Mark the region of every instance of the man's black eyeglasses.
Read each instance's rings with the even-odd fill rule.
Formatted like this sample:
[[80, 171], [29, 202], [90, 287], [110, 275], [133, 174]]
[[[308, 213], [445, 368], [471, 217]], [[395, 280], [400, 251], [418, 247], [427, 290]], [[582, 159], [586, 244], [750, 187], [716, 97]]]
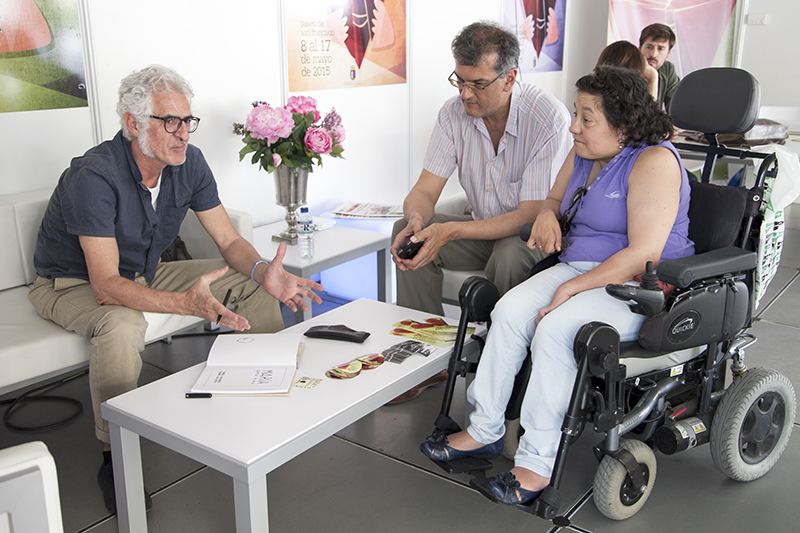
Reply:
[[451, 85], [459, 89], [459, 91], [463, 91], [464, 88], [467, 88], [470, 92], [475, 93], [479, 91], [483, 91], [505, 74], [506, 73], [501, 73], [494, 79], [488, 83], [484, 85], [479, 85], [475, 83], [466, 82], [458, 77], [454, 71], [448, 79]]
[[572, 197], [569, 205], [567, 209], [564, 213], [561, 219], [561, 226], [562, 234], [566, 234], [569, 230], [572, 222], [578, 210], [580, 202], [587, 191], [586, 187], [582, 186], [577, 188]]
[[189, 116], [183, 118], [172, 116], [163, 117], [152, 115], [149, 117], [163, 121], [166, 132], [171, 133], [177, 132], [180, 128], [182, 123], [186, 124], [188, 133], [192, 133], [197, 130], [200, 121], [199, 117]]

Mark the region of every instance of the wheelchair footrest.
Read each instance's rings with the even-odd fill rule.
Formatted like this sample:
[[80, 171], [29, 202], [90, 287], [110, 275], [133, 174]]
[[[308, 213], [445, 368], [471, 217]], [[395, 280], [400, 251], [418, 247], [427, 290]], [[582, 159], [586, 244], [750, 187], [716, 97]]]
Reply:
[[465, 474], [484, 476], [486, 471], [492, 468], [492, 463], [486, 459], [474, 457], [468, 457], [450, 461], [433, 461], [446, 472], [450, 474]]

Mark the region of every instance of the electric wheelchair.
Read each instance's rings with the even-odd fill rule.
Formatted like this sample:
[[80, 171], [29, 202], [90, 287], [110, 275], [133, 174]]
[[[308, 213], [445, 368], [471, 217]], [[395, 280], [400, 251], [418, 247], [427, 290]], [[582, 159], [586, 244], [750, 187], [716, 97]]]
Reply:
[[[636, 342], [622, 343], [614, 327], [596, 321], [582, 326], [574, 341], [574, 355], [578, 370], [560, 440], [550, 484], [535, 501], [517, 507], [561, 525], [559, 489], [570, 447], [588, 426], [604, 437], [594, 450], [599, 462], [593, 485], [593, 499], [599, 511], [611, 519], [622, 520], [636, 514], [650, 495], [656, 475], [655, 450], [671, 455], [708, 442], [715, 465], [730, 478], [745, 482], [764, 476], [778, 460], [790, 438], [796, 410], [796, 396], [790, 380], [774, 370], [745, 367], [745, 349], [757, 341], [747, 330], [753, 323], [756, 253], [765, 187], [778, 174], [775, 155], [723, 146], [717, 140], [717, 133], [744, 133], [755, 124], [760, 105], [759, 83], [747, 72], [736, 68], [712, 68], [693, 72], [680, 81], [669, 110], [677, 127], [704, 133], [709, 145], [675, 144], [681, 149], [707, 153], [702, 180], [691, 183], [690, 236], [697, 248], [694, 256], [660, 263], [655, 273], [651, 263], [644, 265], [641, 286], [609, 285], [606, 292], [630, 304], [632, 312], [647, 315]], [[500, 295], [491, 281], [473, 276], [465, 281], [459, 293], [461, 316], [442, 404], [430, 441], [438, 441], [462, 428], [449, 416], [456, 379], [477, 370], [478, 363], [464, 359], [462, 352], [468, 322], [491, 322], [491, 312]], [[709, 183], [715, 161], [723, 156], [759, 161], [753, 188], [722, 187]], [[492, 465], [485, 459], [470, 457], [454, 461], [434, 461], [450, 473], [474, 474], [471, 485], [492, 500], [485, 473]], [[530, 371], [529, 357], [516, 379], [505, 419], [516, 420]], [[507, 424], [506, 448], [519, 438], [515, 428]], [[659, 287], [658, 280], [678, 287], [666, 297]], [[532, 274], [558, 261], [552, 256], [535, 267]]]

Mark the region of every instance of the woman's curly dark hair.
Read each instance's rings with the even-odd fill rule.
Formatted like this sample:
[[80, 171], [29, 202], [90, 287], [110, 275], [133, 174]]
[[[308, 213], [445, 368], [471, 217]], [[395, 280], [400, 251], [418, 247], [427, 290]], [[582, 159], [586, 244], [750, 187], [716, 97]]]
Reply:
[[621, 132], [634, 147], [639, 147], [643, 143], [654, 145], [671, 137], [673, 133], [673, 125], [670, 117], [661, 110], [648, 91], [647, 83], [638, 71], [605, 65], [595, 67], [593, 73], [580, 78], [576, 84], [578, 91], [600, 97], [602, 110], [610, 126]]

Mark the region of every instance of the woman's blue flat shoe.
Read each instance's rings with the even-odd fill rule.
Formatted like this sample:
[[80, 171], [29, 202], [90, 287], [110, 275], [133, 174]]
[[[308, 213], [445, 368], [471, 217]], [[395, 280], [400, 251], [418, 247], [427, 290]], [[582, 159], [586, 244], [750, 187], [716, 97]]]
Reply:
[[520, 484], [511, 472], [497, 474], [495, 480], [491, 481], [488, 486], [497, 501], [509, 505], [527, 504], [533, 501], [540, 495], [542, 491], [532, 491], [521, 488]]
[[502, 438], [495, 442], [473, 450], [457, 450], [447, 445], [447, 436], [442, 433], [438, 432], [427, 438], [420, 446], [420, 450], [428, 457], [437, 461], [452, 461], [468, 457], [497, 458], [502, 452], [503, 446], [503, 440]]

